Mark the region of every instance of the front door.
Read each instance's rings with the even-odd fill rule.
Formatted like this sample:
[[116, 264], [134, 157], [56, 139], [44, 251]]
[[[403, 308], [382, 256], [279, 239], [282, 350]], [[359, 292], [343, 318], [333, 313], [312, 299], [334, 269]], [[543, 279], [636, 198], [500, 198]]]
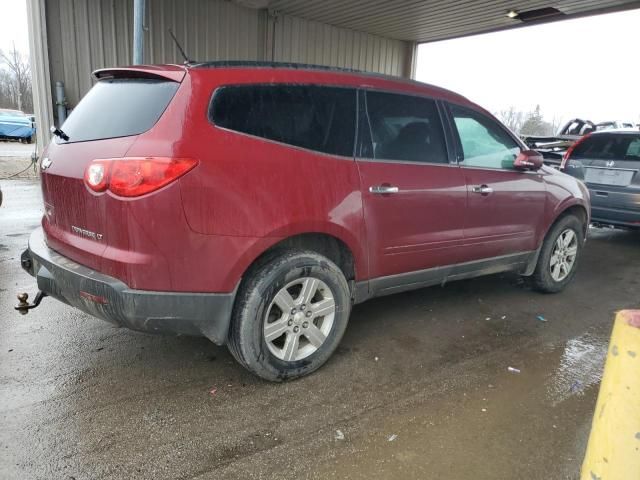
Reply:
[[543, 226], [546, 192], [545, 183], [540, 172], [518, 171], [513, 168], [514, 160], [521, 150], [520, 145], [498, 122], [475, 110], [452, 105], [450, 110], [457, 139], [459, 164], [467, 186], [468, 200], [464, 232], [470, 260], [483, 259], [533, 251], [537, 249], [536, 239], [540, 238], [539, 231]]
[[[460, 247], [463, 242], [463, 229], [467, 193], [464, 178], [459, 167], [450, 161], [440, 115], [435, 100], [417, 96], [368, 91], [366, 95], [366, 105], [362, 103], [357, 154], [369, 248], [370, 274], [372, 278], [399, 275], [393, 282], [399, 285], [403, 283], [402, 274], [460, 262]], [[411, 278], [404, 283], [411, 283]]]

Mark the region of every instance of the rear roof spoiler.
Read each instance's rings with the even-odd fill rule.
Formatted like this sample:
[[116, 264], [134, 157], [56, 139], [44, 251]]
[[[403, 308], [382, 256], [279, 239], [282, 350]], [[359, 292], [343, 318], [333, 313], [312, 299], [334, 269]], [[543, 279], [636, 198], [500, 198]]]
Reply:
[[180, 83], [184, 79], [187, 70], [186, 67], [179, 65], [143, 65], [136, 66], [109, 68], [100, 69], [93, 72], [94, 77], [99, 80], [106, 78], [149, 78], [166, 79]]

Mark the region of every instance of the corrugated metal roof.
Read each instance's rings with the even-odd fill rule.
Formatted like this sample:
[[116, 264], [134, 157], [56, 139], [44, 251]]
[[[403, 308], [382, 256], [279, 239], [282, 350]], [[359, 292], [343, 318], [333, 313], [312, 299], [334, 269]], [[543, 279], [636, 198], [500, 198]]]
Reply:
[[272, 0], [269, 4], [269, 8], [272, 12], [289, 15], [384, 37], [410, 41], [428, 42], [526, 25], [521, 20], [508, 18], [506, 14], [510, 11], [523, 12], [548, 7], [553, 7], [569, 17], [633, 8], [640, 8], [640, 0], [561, 0], [555, 1], [533, 0], [463, 0], [459, 1], [443, 0]]

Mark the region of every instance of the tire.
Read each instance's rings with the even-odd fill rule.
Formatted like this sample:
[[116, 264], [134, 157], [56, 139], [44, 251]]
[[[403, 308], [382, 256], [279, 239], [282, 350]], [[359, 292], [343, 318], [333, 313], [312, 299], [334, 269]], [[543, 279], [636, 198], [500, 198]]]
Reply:
[[[584, 243], [584, 226], [582, 221], [574, 215], [567, 215], [559, 219], [552, 227], [545, 238], [532, 279], [534, 289], [544, 293], [556, 293], [562, 291], [572, 280], [576, 272]], [[570, 244], [565, 246], [563, 251], [560, 245], [559, 239], [562, 235], [565, 244], [572, 234]], [[565, 266], [564, 270], [562, 267], [563, 259]], [[572, 257], [573, 248], [575, 248], [575, 253]]]
[[286, 250], [250, 271], [245, 277], [239, 291], [234, 308], [228, 338], [228, 348], [239, 363], [258, 376], [266, 380], [279, 382], [304, 376], [318, 369], [328, 360], [338, 345], [346, 329], [351, 307], [351, 300], [348, 284], [341, 270], [330, 260], [312, 251], [296, 250]]

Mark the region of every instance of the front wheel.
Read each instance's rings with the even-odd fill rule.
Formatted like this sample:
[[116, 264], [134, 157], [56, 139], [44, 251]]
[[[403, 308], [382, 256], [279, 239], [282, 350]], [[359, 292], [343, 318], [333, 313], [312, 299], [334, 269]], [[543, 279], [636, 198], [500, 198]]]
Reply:
[[330, 260], [314, 252], [308, 251], [286, 251], [249, 273], [241, 286], [235, 306], [228, 339], [229, 350], [240, 363], [258, 376], [271, 381], [281, 381], [309, 374], [324, 364], [335, 350], [343, 335], [347, 325], [351, 305], [348, 284], [341, 270]]
[[535, 271], [532, 278], [534, 286], [537, 290], [547, 293], [555, 293], [563, 290], [574, 277], [584, 242], [584, 225], [576, 216], [568, 215], [557, 221], [548, 233], [543, 244]]

